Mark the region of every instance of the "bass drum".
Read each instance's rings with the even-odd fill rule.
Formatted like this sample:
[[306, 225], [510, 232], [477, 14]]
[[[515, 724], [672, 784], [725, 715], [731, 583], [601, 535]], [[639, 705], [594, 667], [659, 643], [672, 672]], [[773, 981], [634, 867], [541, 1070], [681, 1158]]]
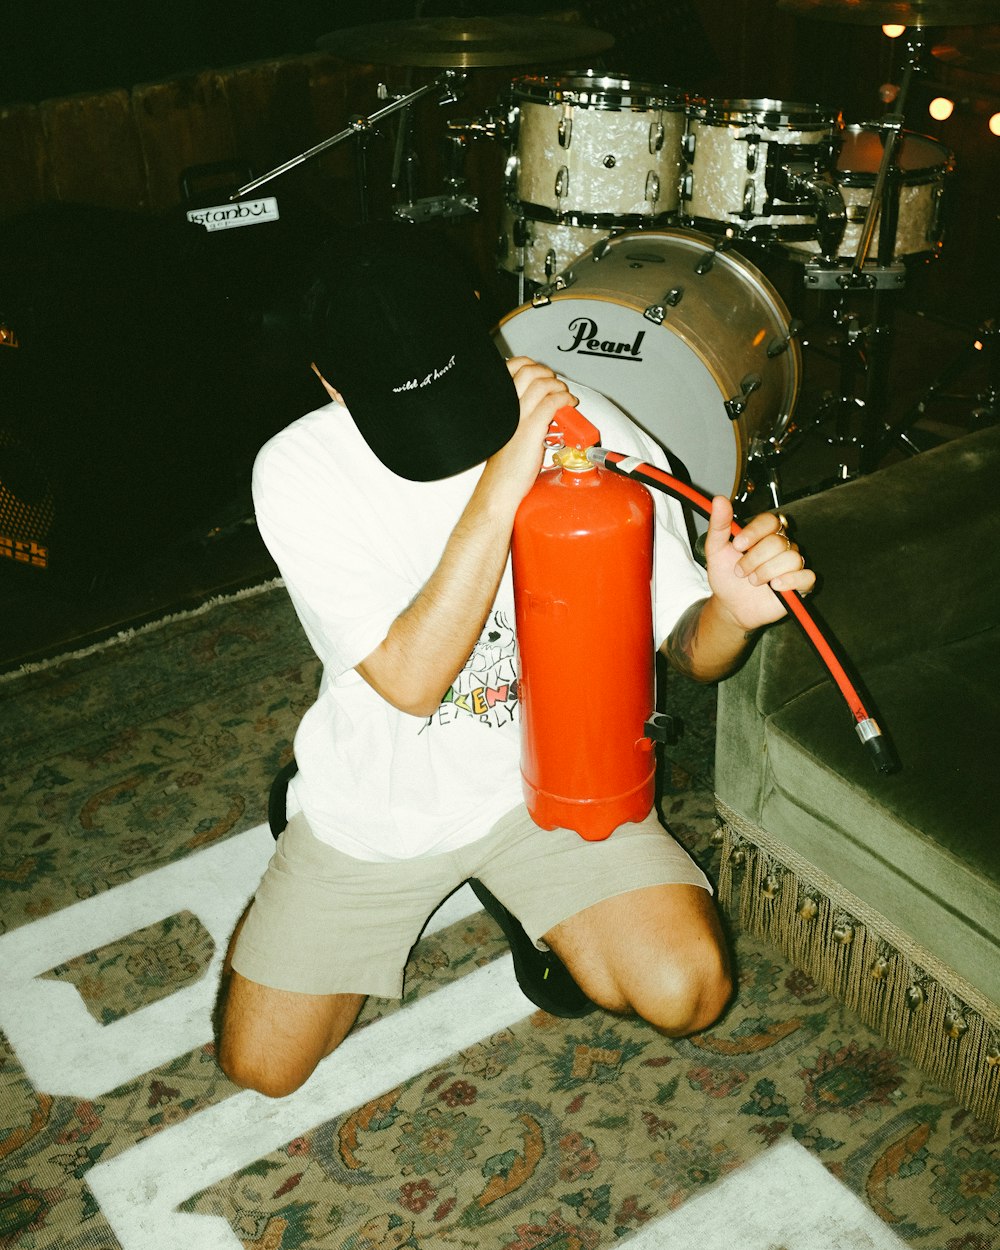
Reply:
[[586, 251], [555, 283], [503, 318], [495, 334], [505, 355], [526, 355], [609, 397], [666, 450], [677, 473], [707, 493], [739, 497], [746, 491], [748, 458], [756, 442], [778, 437], [790, 423], [798, 392], [801, 364], [800, 350], [789, 332], [789, 314], [776, 290], [754, 265], [734, 252], [719, 250], [709, 235], [669, 228], [618, 234]]

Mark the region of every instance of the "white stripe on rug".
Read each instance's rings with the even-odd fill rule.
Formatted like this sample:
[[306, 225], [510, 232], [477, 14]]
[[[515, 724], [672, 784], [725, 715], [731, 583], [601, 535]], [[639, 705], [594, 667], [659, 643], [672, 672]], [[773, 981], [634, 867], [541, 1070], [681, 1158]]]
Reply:
[[860, 1199], [832, 1176], [817, 1158], [798, 1142], [787, 1138], [733, 1173], [707, 1191], [688, 1200], [679, 1210], [647, 1224], [639, 1233], [618, 1243], [629, 1250], [749, 1250], [904, 1250], [908, 1245], [894, 1234]]

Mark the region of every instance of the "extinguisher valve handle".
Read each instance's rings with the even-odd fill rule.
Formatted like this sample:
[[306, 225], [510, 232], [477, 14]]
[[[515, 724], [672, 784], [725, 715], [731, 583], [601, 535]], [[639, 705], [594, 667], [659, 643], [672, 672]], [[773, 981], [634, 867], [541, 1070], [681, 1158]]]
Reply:
[[681, 718], [665, 713], [653, 713], [645, 723], [644, 728], [648, 737], [654, 741], [666, 744], [675, 744], [684, 732], [684, 724]]
[[599, 430], [574, 407], [568, 405], [559, 409], [549, 427], [545, 442], [551, 446], [561, 445], [585, 449], [599, 442], [601, 437]]

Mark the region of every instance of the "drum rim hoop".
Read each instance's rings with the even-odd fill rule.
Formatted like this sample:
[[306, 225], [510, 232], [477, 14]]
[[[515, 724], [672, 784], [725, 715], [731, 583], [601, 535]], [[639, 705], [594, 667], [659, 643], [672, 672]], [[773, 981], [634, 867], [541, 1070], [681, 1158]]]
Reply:
[[759, 98], [707, 99], [692, 103], [691, 117], [708, 125], [747, 124], [755, 123], [767, 127], [778, 125], [796, 129], [811, 128], [803, 123], [803, 118], [814, 123], [813, 128], [833, 129], [840, 115], [839, 110], [825, 107], [818, 103], [795, 102], [774, 98], [763, 97]]
[[[918, 146], [924, 146], [935, 150], [942, 158], [934, 164], [925, 164], [908, 169], [899, 167], [901, 185], [917, 185], [936, 182], [939, 176], [953, 173], [956, 165], [955, 151], [935, 137], [904, 128], [901, 132], [901, 147], [905, 150], [908, 140], [915, 140]], [[835, 167], [833, 174], [837, 182], [845, 186], [860, 187], [873, 186], [878, 171]], [[843, 137], [856, 138], [864, 134], [877, 135], [877, 127], [861, 123], [843, 126]], [[843, 140], [840, 157], [844, 155]]]
[[[582, 71], [553, 76], [525, 75], [512, 81], [510, 92], [513, 100], [524, 99], [530, 102], [550, 105], [567, 104], [607, 111], [644, 111], [652, 108], [685, 113], [690, 105], [689, 93], [669, 85], [633, 80], [626, 75]], [[564, 84], [553, 89], [551, 84]]]
[[571, 210], [561, 213], [530, 201], [514, 200], [507, 202], [507, 206], [517, 211], [519, 216], [527, 220], [541, 222], [546, 224], [611, 230], [627, 228], [657, 228], [675, 224], [676, 210], [655, 214], [615, 214], [591, 213]]

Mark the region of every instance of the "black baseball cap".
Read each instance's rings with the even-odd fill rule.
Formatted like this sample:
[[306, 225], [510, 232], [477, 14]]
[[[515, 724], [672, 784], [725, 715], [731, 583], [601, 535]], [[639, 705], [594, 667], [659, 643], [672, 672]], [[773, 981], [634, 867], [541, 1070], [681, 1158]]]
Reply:
[[432, 481], [452, 476], [486, 460], [511, 438], [519, 421], [519, 401], [507, 367], [490, 334], [472, 282], [456, 254], [416, 224], [381, 224], [351, 229], [325, 243], [314, 260], [304, 308], [304, 321], [310, 354], [321, 374], [343, 397], [357, 427], [377, 458], [396, 475], [415, 481]]

